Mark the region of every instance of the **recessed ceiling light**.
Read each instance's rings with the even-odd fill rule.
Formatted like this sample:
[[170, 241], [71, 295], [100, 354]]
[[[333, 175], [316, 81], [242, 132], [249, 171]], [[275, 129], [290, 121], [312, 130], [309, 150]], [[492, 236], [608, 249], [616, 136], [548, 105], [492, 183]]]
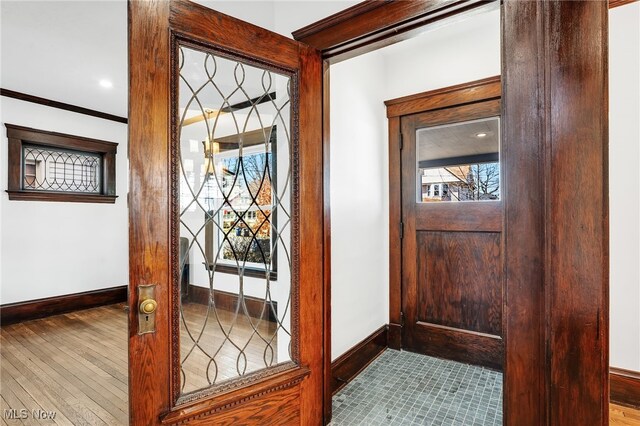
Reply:
[[101, 79], [99, 82], [100, 86], [104, 88], [111, 88], [113, 87], [113, 83], [109, 80], [105, 79]]
[[482, 133], [477, 133], [475, 136], [478, 138], [483, 138], [487, 136], [487, 133], [486, 133], [480, 132]]

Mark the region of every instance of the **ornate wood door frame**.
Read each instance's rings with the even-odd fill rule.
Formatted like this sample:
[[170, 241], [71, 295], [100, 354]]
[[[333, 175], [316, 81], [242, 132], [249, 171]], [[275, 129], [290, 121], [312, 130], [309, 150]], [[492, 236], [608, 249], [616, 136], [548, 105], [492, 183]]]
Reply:
[[[609, 392], [608, 375], [608, 200], [607, 190], [608, 98], [607, 82], [608, 5], [607, 1], [538, 1], [506, 0], [502, 3], [502, 71], [504, 191], [505, 311], [504, 421], [508, 425], [607, 424]], [[459, 0], [422, 0], [418, 1], [367, 1], [294, 32], [294, 37], [322, 51], [324, 62], [323, 113], [325, 242], [330, 241], [329, 166], [329, 64], [371, 51], [416, 35], [426, 25], [435, 25], [444, 18], [479, 11], [486, 2]], [[330, 364], [325, 363], [325, 421], [330, 418]], [[325, 274], [325, 299], [330, 300], [330, 276]], [[324, 351], [330, 354], [330, 335], [325, 333]], [[330, 248], [325, 244], [325, 269], [330, 263]], [[330, 311], [325, 311], [325, 326], [329, 326]]]
[[[317, 208], [322, 202], [321, 85], [322, 67], [319, 53], [306, 45], [185, 0], [159, 1], [129, 1], [129, 131], [130, 191], [129, 384], [130, 423], [134, 425], [165, 424], [232, 424], [252, 422], [263, 424], [320, 424], [322, 420], [322, 352], [317, 350], [323, 342], [322, 257], [322, 217]], [[292, 121], [299, 132], [293, 143], [291, 167], [293, 171], [292, 214], [293, 219], [292, 246], [292, 282], [302, 283], [293, 289], [294, 306], [291, 323], [298, 338], [292, 349], [294, 360], [286, 369], [278, 368], [212, 394], [205, 391], [192, 398], [182, 398], [180, 391], [179, 323], [177, 306], [179, 302], [178, 242], [175, 219], [178, 182], [175, 171], [177, 130], [175, 116], [178, 110], [176, 86], [178, 40], [200, 48], [272, 69], [282, 70], [294, 80]], [[156, 283], [156, 332], [142, 335], [138, 333], [139, 287]]]

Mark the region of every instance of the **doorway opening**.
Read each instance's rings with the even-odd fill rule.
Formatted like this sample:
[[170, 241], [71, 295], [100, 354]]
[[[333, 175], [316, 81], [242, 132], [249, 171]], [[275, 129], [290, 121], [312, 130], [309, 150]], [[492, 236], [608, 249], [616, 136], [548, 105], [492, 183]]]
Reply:
[[[502, 424], [502, 298], [500, 242], [501, 207], [499, 186], [500, 85], [500, 7], [496, 6], [428, 30], [418, 36], [330, 66], [330, 134], [331, 276], [333, 423], [348, 425], [355, 415], [356, 421], [428, 424], [429, 419], [442, 417], [469, 425], [481, 418], [487, 424]], [[426, 276], [437, 284], [423, 287]], [[477, 227], [486, 221], [488, 229]], [[482, 185], [474, 185], [480, 176]]]

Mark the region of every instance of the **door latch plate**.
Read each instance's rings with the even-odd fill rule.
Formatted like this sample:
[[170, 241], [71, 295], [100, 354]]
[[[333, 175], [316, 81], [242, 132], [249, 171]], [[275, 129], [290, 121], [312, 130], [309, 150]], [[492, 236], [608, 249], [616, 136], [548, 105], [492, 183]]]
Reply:
[[152, 303], [157, 306], [156, 299], [156, 289], [157, 285], [152, 284], [150, 285], [140, 285], [137, 287], [138, 293], [138, 304], [140, 308], [137, 310], [138, 320], [138, 335], [141, 335], [149, 333], [155, 333], [156, 329], [155, 320], [157, 311], [154, 306], [153, 312], [146, 313], [151, 309], [143, 309], [144, 306], [148, 306]]

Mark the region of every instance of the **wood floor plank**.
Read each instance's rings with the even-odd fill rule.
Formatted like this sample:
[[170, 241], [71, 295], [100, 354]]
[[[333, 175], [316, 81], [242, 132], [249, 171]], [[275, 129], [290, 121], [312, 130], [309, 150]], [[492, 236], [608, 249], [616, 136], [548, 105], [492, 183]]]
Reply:
[[[1, 362], [17, 377], [10, 383], [26, 391], [21, 395], [25, 400], [31, 394], [30, 404], [53, 405], [60, 414], [59, 424], [88, 425], [111, 424], [126, 424], [128, 416], [127, 318], [123, 303], [64, 314], [2, 327], [2, 346]], [[202, 331], [201, 342], [210, 353], [220, 350], [216, 358], [219, 368], [217, 382], [238, 376], [236, 364], [240, 351], [228, 342], [219, 348], [227, 332], [233, 341], [244, 346], [247, 372], [264, 367], [263, 353], [267, 345], [256, 333], [266, 336], [273, 335], [275, 330], [274, 323], [239, 317], [232, 328], [233, 312], [218, 311], [220, 323], [212, 316], [204, 330], [206, 306], [189, 304], [184, 306], [188, 325], [197, 335]], [[183, 368], [189, 376], [192, 390], [210, 385], [206, 376], [209, 358], [197, 349]], [[182, 336], [183, 354], [187, 353], [193, 343], [184, 331]], [[9, 393], [8, 398], [22, 402], [15, 394], [19, 389]], [[244, 358], [240, 357], [240, 369], [245, 368]], [[277, 343], [274, 338], [273, 345], [275, 355]]]
[[34, 385], [40, 385], [42, 381], [44, 391], [57, 403], [55, 409], [63, 410], [65, 403], [72, 407], [75, 414], [75, 418], [73, 412], [66, 414], [73, 419], [74, 425], [85, 425], [106, 424], [90, 410], [86, 408], [87, 402], [82, 400], [82, 395], [75, 392], [71, 393], [73, 386], [67, 382], [65, 378], [49, 367], [45, 361], [39, 360], [24, 348], [17, 342], [13, 342], [8, 348], [4, 333], [0, 338], [3, 342], [3, 365], [6, 359], [22, 371], [30, 371], [36, 376], [31, 378]]
[[[110, 420], [109, 424], [116, 424], [122, 420], [115, 417], [106, 412], [100, 405], [92, 400], [78, 387], [76, 382], [69, 377], [66, 370], [62, 369], [47, 356], [42, 354], [38, 351], [33, 349], [34, 345], [23, 339], [23, 336], [14, 335], [13, 345], [8, 349], [16, 351], [13, 362], [18, 363], [23, 361], [27, 364], [25, 368], [31, 369], [41, 378], [48, 381], [50, 395], [61, 395], [67, 403], [73, 406], [75, 411], [80, 413], [84, 420], [84, 424], [91, 425], [97, 425], [108, 424], [100, 418], [106, 418]], [[82, 418], [76, 420], [82, 423]], [[6, 337], [3, 332], [3, 339]], [[126, 416], [122, 416], [126, 420]]]
[[90, 372], [85, 370], [82, 366], [72, 362], [60, 352], [57, 346], [50, 344], [37, 333], [30, 329], [28, 325], [23, 325], [21, 330], [24, 334], [24, 341], [32, 345], [32, 351], [42, 358], [46, 359], [60, 370], [66, 372], [68, 379], [95, 390], [97, 396], [102, 393], [110, 399], [111, 396], [119, 397], [113, 394], [112, 389], [103, 382], [94, 380], [95, 379]]
[[[105, 348], [100, 348], [92, 349], [82, 344], [86, 343], [74, 333], [70, 333], [60, 336], [53, 336], [49, 333], [40, 333], [40, 336], [51, 345], [56, 347], [71, 360], [75, 360], [82, 366], [103, 380], [103, 382], [108, 383], [116, 387], [118, 392], [123, 395], [127, 395], [127, 379], [126, 374], [122, 374], [126, 369], [126, 362], [121, 362], [116, 365], [110, 365], [108, 362], [111, 357], [105, 357]], [[34, 332], [39, 334], [39, 329], [33, 325], [27, 325]], [[126, 333], [119, 337], [122, 340], [126, 340]], [[127, 351], [123, 344], [119, 351]], [[126, 396], [124, 400], [126, 403]]]
[[16, 382], [12, 376], [6, 373], [6, 371], [1, 372], [3, 379], [3, 389], [6, 385], [6, 391], [5, 395], [11, 407], [19, 412], [23, 410], [27, 410], [27, 414], [26, 418], [19, 417], [22, 421], [24, 425], [36, 425], [39, 423], [28, 414], [33, 410], [39, 410], [43, 408]]
[[640, 411], [632, 408], [622, 406], [615, 404], [610, 404], [610, 425], [615, 426], [640, 426]]
[[36, 334], [31, 332], [28, 327], [23, 324], [16, 324], [17, 328], [24, 334], [16, 334], [16, 338], [26, 347], [39, 359], [44, 360], [61, 374], [65, 376], [68, 382], [83, 395], [84, 395], [96, 403], [90, 408], [106, 423], [119, 422], [128, 417], [126, 406], [122, 406], [122, 400], [114, 400], [114, 396], [102, 383], [95, 381], [93, 377], [80, 369], [74, 364], [67, 364], [65, 359], [60, 354], [55, 346], [48, 345]]
[[38, 327], [31, 325], [25, 325], [30, 331], [39, 337], [51, 347], [55, 347], [60, 354], [66, 364], [74, 362], [74, 369], [81, 371], [86, 375], [95, 375], [94, 378], [102, 384], [109, 390], [125, 402], [127, 401], [127, 389], [126, 385], [114, 379], [112, 375], [102, 369], [98, 366], [82, 357], [80, 347], [76, 346], [67, 347], [66, 342], [70, 336], [62, 336], [57, 339], [54, 339], [48, 336], [47, 333], [41, 333]]
[[70, 415], [73, 419], [75, 413], [72, 408], [67, 405], [65, 401], [53, 401], [43, 390], [43, 383], [37, 377], [33, 377], [28, 370], [22, 369], [22, 372], [7, 360], [2, 364], [3, 373], [5, 372], [12, 376], [16, 381], [40, 406], [50, 411], [50, 407], [56, 407], [55, 414], [53, 421], [56, 425], [72, 426], [75, 424], [66, 416]]

